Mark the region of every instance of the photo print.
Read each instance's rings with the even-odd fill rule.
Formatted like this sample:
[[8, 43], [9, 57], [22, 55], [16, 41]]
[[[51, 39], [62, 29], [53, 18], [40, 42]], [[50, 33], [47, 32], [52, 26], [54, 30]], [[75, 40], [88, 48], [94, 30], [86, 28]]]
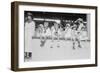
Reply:
[[25, 62], [30, 61], [44, 61], [61, 60], [65, 60], [82, 59], [89, 59], [90, 57], [90, 49], [91, 51], [90, 44], [91, 40], [90, 39], [90, 16], [89, 14], [77, 13], [69, 13], [51, 12], [33, 11], [24, 11], [24, 39], [25, 51], [24, 49], [25, 55]]

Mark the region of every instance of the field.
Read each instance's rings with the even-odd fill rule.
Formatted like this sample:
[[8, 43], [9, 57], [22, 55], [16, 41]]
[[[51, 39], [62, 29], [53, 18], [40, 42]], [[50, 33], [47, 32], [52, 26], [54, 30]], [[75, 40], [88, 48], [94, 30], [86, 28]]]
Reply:
[[[81, 44], [82, 48], [78, 48], [76, 44], [76, 49], [73, 49], [73, 45], [71, 40], [66, 40], [68, 41], [62, 40], [58, 43], [56, 39], [52, 44], [51, 40], [47, 40], [42, 48], [41, 46], [40, 48], [41, 41], [40, 43], [40, 39], [33, 39], [31, 43], [29, 44], [32, 44], [32, 58], [30, 59], [25, 59], [25, 61], [46, 61], [61, 60], [65, 60], [80, 59], [86, 59], [90, 58], [90, 42], [88, 41], [81, 41]], [[53, 46], [51, 49], [51, 45], [53, 44]], [[57, 47], [58, 45], [59, 43], [59, 47]]]

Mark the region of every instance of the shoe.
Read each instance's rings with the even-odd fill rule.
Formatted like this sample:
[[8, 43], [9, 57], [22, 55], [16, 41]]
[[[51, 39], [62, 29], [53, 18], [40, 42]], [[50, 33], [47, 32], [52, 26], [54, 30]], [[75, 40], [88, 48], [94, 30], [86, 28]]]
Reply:
[[75, 47], [72, 48], [75, 50]]
[[43, 47], [44, 45], [44, 41], [41, 41], [41, 42], [40, 46]]
[[81, 45], [78, 45], [79, 48], [82, 48]]
[[49, 47], [52, 48], [53, 48], [53, 46]]

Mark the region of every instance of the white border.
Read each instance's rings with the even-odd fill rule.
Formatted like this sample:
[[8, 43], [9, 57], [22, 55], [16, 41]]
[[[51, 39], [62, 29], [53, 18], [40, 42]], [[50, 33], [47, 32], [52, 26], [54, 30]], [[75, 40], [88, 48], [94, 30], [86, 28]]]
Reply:
[[[40, 67], [53, 66], [68, 65], [75, 65], [90, 64], [95, 64], [95, 39], [94, 41], [95, 37], [95, 10], [91, 9], [85, 9], [77, 8], [79, 9], [75, 8], [66, 8], [58, 7], [60, 8], [56, 7], [52, 7], [40, 6], [29, 6], [25, 5], [27, 6], [21, 5], [19, 5], [19, 17], [18, 15], [19, 19], [18, 17], [19, 21], [19, 32], [20, 30], [19, 35], [19, 57], [18, 55], [19, 59], [19, 68], [26, 68], [30, 67], [28, 68], [33, 67], [31, 68], [36, 67]], [[91, 20], [90, 18], [91, 24], [90, 28], [91, 28], [90, 32], [92, 32], [91, 35], [91, 58], [89, 59], [75, 60], [70, 60], [56, 61], [52, 61], [48, 62], [50, 61], [40, 62], [24, 62], [24, 38], [23, 40], [24, 34], [24, 17], [23, 19], [24, 15], [24, 12], [25, 10], [30, 11], [39, 11], [54, 12], [62, 12], [67, 13], [65, 12], [74, 13], [87, 13], [88, 15], [88, 12], [91, 16]]]

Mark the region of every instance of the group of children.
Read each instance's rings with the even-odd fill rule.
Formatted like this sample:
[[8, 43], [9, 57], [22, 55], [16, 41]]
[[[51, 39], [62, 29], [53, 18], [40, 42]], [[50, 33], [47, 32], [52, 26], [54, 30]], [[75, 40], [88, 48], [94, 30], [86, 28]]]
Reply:
[[36, 36], [36, 37], [40, 37], [40, 41], [41, 43], [40, 45], [42, 48], [49, 37], [51, 40], [51, 44], [52, 42], [51, 48], [53, 48], [53, 44], [56, 39], [58, 44], [57, 46], [58, 48], [60, 47], [60, 43], [59, 42], [61, 41], [61, 37], [62, 38], [67, 41], [69, 39], [71, 40], [73, 45], [73, 49], [77, 48], [75, 46], [77, 43], [79, 48], [83, 47], [81, 45], [81, 41], [84, 37], [85, 39], [83, 40], [87, 40], [88, 38], [87, 32], [87, 28], [85, 24], [84, 26], [84, 22], [82, 18], [78, 18], [76, 21], [70, 22], [66, 22], [65, 26], [62, 26], [61, 21], [59, 20], [60, 22], [58, 22], [54, 21], [52, 26], [48, 26], [50, 25], [48, 21], [44, 21], [44, 22], [43, 24], [39, 24], [38, 27], [39, 28], [36, 28], [36, 24], [33, 19], [31, 15], [28, 15], [27, 20], [25, 23], [25, 41], [27, 45], [26, 48], [28, 47], [28, 43], [30, 47], [30, 44], [29, 43], [31, 42], [33, 34], [37, 35]]
[[45, 42], [46, 42], [47, 38], [50, 38], [52, 42], [51, 48], [53, 48], [53, 44], [54, 40], [57, 40], [58, 44], [57, 48], [58, 47], [60, 47], [60, 43], [59, 42], [62, 37], [65, 41], [66, 40], [70, 39], [73, 43], [73, 49], [75, 49], [75, 44], [78, 43], [78, 47], [81, 48], [81, 44], [80, 43], [83, 37], [83, 35], [86, 39], [84, 40], [87, 40], [87, 36], [88, 38], [87, 33], [86, 25], [84, 25], [84, 21], [80, 18], [78, 19], [72, 23], [68, 22], [67, 21], [65, 27], [61, 27], [63, 26], [59, 23], [56, 22], [56, 20], [50, 28], [49, 26], [49, 22], [45, 21], [44, 24], [40, 24], [36, 31], [37, 33], [37, 37], [40, 37], [41, 43], [40, 45], [41, 47], [44, 46]]

